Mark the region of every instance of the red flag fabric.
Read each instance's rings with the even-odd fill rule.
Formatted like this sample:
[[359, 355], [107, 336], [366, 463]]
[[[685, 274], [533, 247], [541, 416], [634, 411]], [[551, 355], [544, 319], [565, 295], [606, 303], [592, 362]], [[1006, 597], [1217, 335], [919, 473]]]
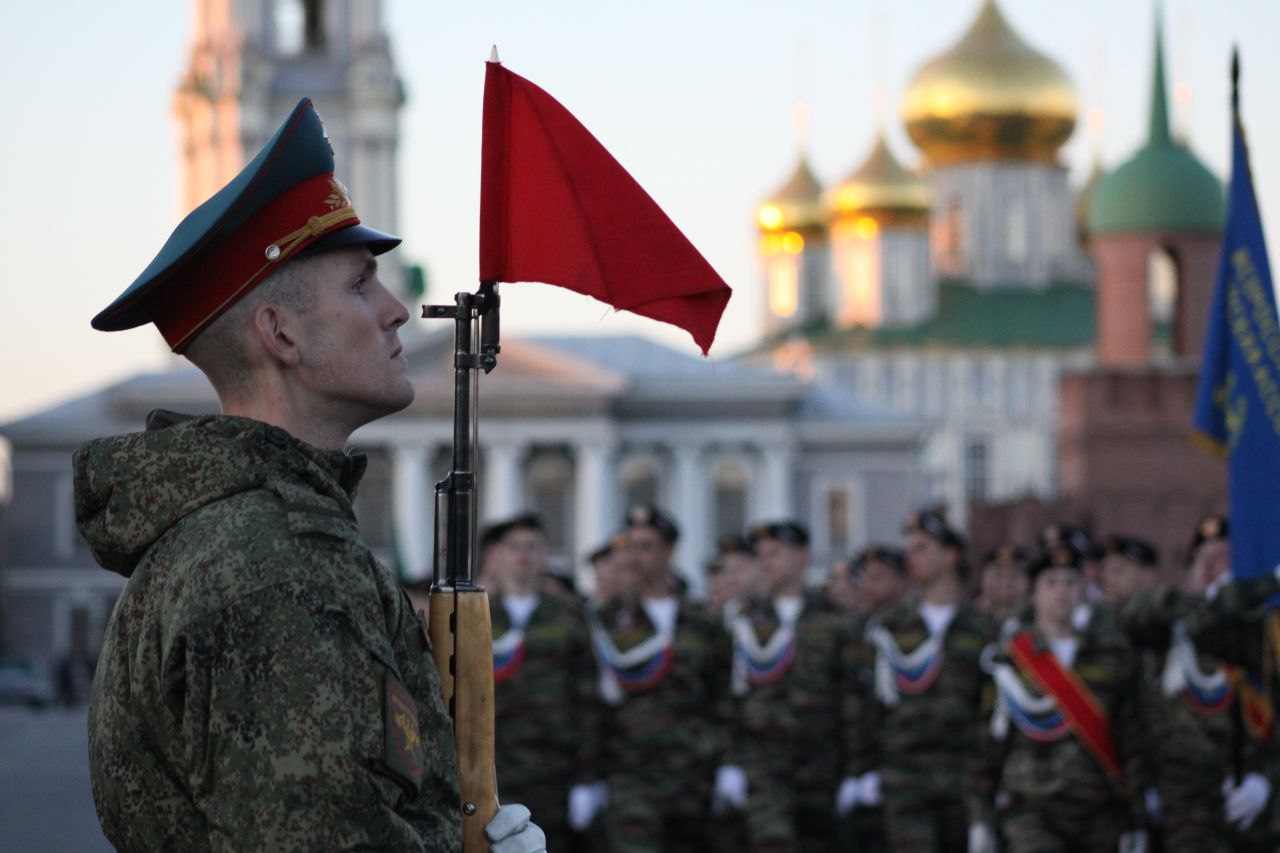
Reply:
[[482, 161], [480, 259], [480, 281], [533, 281], [560, 285], [613, 306], [686, 329], [706, 356], [732, 290], [633, 178], [571, 113], [539, 87], [492, 61], [487, 63], [484, 99]]

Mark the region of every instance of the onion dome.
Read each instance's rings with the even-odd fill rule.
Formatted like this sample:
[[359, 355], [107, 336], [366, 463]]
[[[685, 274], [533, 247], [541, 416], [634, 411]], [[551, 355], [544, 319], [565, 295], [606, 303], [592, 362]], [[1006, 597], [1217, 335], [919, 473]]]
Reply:
[[822, 188], [809, 165], [806, 157], [802, 154], [793, 173], [786, 183], [760, 204], [756, 212], [756, 221], [759, 228], [765, 232], [812, 230], [825, 228], [825, 211], [822, 204]]
[[893, 155], [882, 131], [865, 162], [827, 194], [828, 209], [835, 218], [882, 213], [887, 214], [927, 214], [930, 207], [930, 192], [924, 180], [903, 167]]
[[1078, 110], [1077, 94], [1071, 81], [1059, 65], [1030, 47], [1011, 29], [994, 0], [986, 0], [978, 16], [964, 37], [950, 50], [927, 63], [914, 77], [903, 102], [903, 118], [910, 136], [932, 165], [995, 160], [1026, 160], [1056, 163], [1058, 149], [1070, 138], [1075, 126]]
[[1088, 229], [1091, 236], [1120, 233], [1216, 233], [1222, 230], [1225, 217], [1224, 187], [1208, 168], [1183, 144], [1175, 140], [1170, 133], [1160, 23], [1157, 15], [1151, 108], [1147, 143], [1097, 185], [1088, 201]]

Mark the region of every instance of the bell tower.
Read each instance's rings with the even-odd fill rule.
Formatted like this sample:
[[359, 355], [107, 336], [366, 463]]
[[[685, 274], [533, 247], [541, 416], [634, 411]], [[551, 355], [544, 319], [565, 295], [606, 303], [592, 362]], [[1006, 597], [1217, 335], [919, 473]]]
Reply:
[[[363, 222], [381, 230], [397, 233], [397, 149], [399, 137], [399, 114], [405, 100], [403, 85], [392, 59], [382, 0], [192, 0], [194, 26], [187, 66], [173, 99], [183, 169], [179, 214], [184, 215], [230, 180], [265, 142], [301, 97], [311, 97], [322, 117], [337, 160], [339, 177], [347, 186]], [[393, 254], [384, 261], [384, 281], [404, 294], [405, 277]]]

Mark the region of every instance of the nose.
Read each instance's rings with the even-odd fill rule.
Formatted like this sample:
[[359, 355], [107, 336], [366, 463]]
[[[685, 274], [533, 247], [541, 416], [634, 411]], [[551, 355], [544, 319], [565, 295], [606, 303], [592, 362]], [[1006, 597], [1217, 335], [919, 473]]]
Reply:
[[408, 321], [409, 315], [407, 307], [384, 286], [383, 290], [387, 297], [388, 304], [385, 310], [385, 321], [387, 329], [397, 329]]

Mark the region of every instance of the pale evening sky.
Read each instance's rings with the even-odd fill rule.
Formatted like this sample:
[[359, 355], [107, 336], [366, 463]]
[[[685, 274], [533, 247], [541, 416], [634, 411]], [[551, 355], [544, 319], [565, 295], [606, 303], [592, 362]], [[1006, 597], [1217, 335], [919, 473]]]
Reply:
[[[897, 117], [902, 95], [916, 68], [959, 38], [977, 12], [980, 0], [695, 0], [654, 0], [641, 4], [555, 1], [454, 4], [391, 0], [385, 4], [391, 44], [407, 89], [400, 153], [402, 253], [428, 266], [434, 299], [475, 284], [483, 62], [496, 42], [506, 65], [549, 91], [581, 119], [646, 188], [736, 290], [711, 355], [725, 357], [755, 339], [763, 311], [752, 221], [753, 205], [783, 180], [794, 165], [797, 144], [790, 116], [797, 98], [811, 108], [811, 160], [824, 183], [840, 179], [865, 157], [881, 115], [900, 159], [918, 161]], [[178, 174], [171, 100], [191, 35], [191, 4], [177, 0], [66, 1], [9, 5], [0, 39], [0, 79], [5, 80], [0, 155], [7, 172], [0, 214], [5, 300], [0, 322], [0, 423], [169, 360], [152, 327], [112, 335], [92, 331], [88, 320], [141, 272], [176, 223]], [[1243, 106], [1270, 246], [1280, 245], [1280, 116], [1273, 93], [1280, 82], [1280, 4], [1267, 0], [1166, 0], [1164, 11], [1169, 82], [1186, 96], [1174, 99], [1175, 126], [1188, 132], [1193, 149], [1224, 180], [1229, 166], [1228, 67], [1230, 44], [1240, 44], [1244, 67]], [[1140, 144], [1146, 132], [1154, 7], [1150, 0], [1000, 0], [1006, 16], [1028, 42], [1063, 65], [1076, 83], [1083, 109], [1099, 108], [1104, 114], [1103, 164], [1114, 168]], [[504, 332], [642, 333], [696, 352], [685, 334], [542, 284], [505, 288]], [[1091, 144], [1083, 117], [1062, 155], [1079, 184], [1088, 168]]]

